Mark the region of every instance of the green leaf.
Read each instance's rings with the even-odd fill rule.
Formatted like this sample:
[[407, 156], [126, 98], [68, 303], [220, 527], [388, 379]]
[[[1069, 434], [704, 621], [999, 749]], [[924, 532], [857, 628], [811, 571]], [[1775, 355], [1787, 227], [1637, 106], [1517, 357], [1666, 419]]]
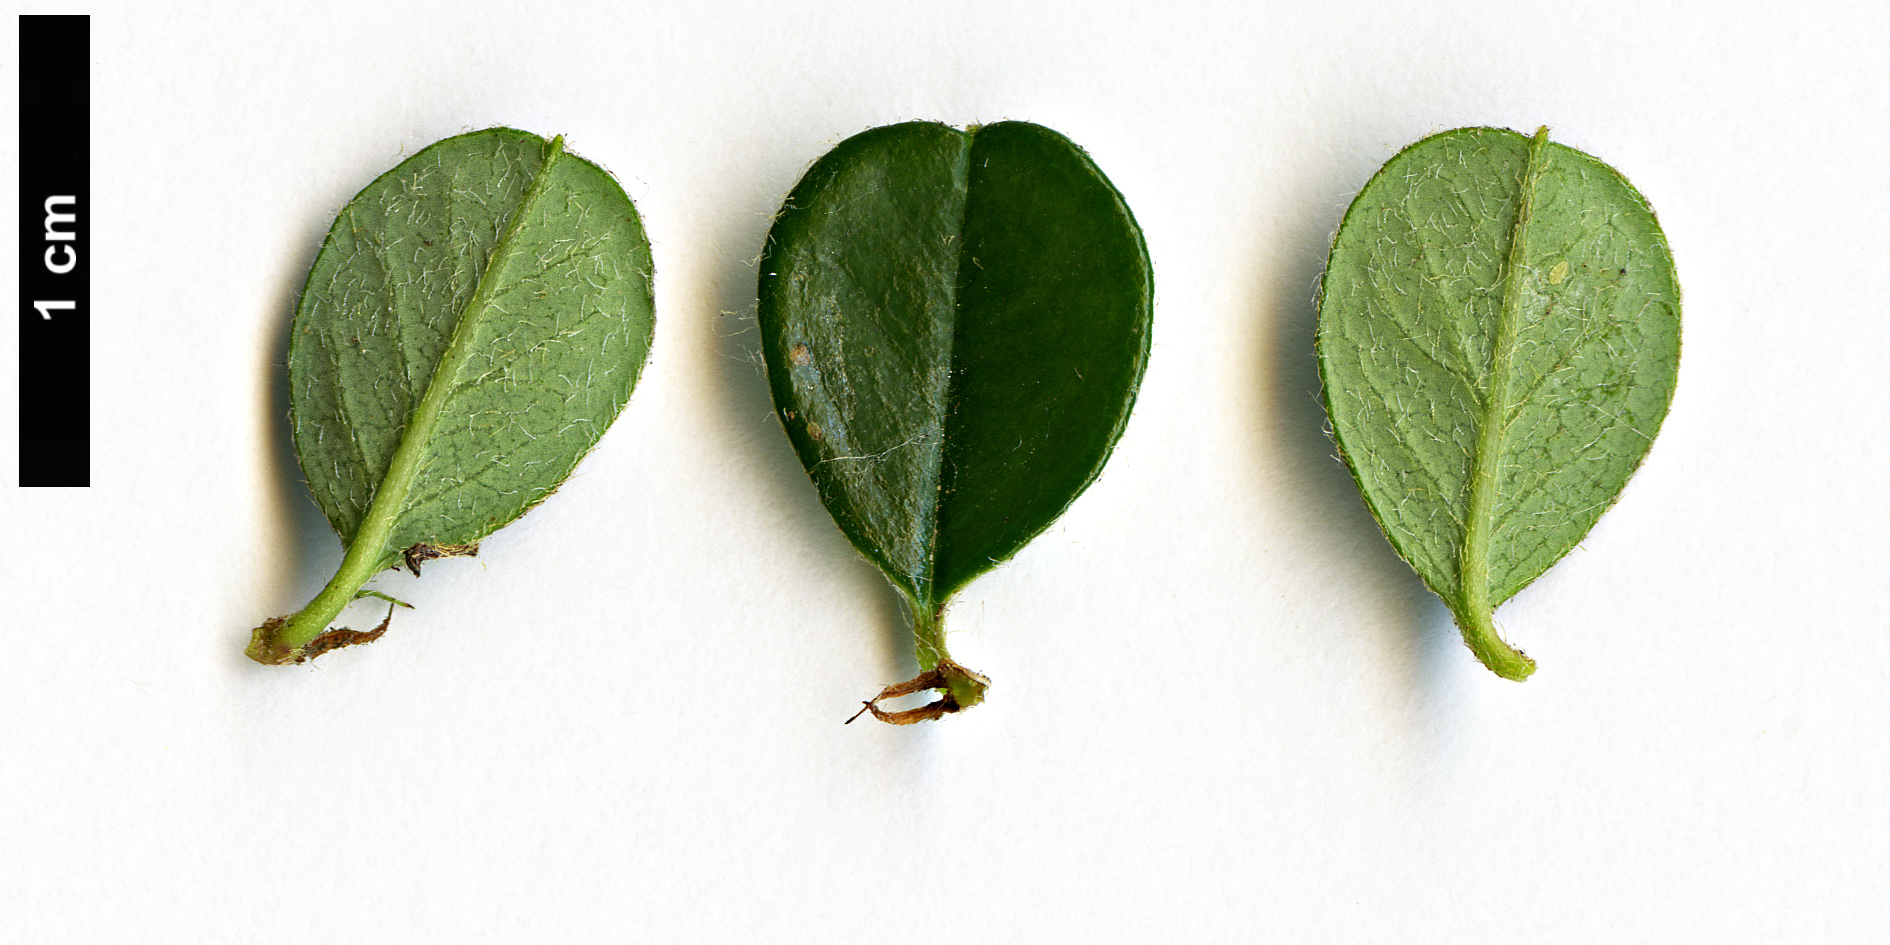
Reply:
[[289, 358], [292, 431], [301, 466], [317, 502], [348, 548], [337, 577], [306, 609], [257, 628], [248, 653], [262, 663], [295, 663], [368, 635], [326, 627], [375, 572], [403, 564], [415, 572], [430, 558], [475, 553], [479, 540], [528, 511], [557, 488], [625, 405], [647, 358], [653, 325], [650, 253], [638, 214], [618, 184], [601, 168], [525, 131], [496, 128], [442, 140], [418, 153], [365, 188], [340, 212], [309, 275], [293, 322]]
[[1546, 127], [1530, 138], [1505, 130], [1469, 127], [1426, 138], [1393, 157], [1356, 197], [1335, 239], [1321, 289], [1317, 352], [1334, 436], [1366, 502], [1395, 549], [1452, 611], [1469, 646], [1489, 668], [1508, 679], [1526, 679], [1536, 664], [1498, 638], [1491, 612], [1573, 548], [1617, 497], [1651, 445], [1672, 400], [1680, 345], [1680, 292], [1665, 239], [1647, 202], [1619, 173], [1589, 155], [1548, 141]]
[[873, 712], [888, 721], [913, 721], [970, 706], [981, 699], [985, 680], [949, 660], [939, 621], [953, 594], [1042, 532], [1098, 474], [1127, 420], [1147, 360], [1152, 272], [1140, 232], [1120, 195], [1080, 148], [1055, 132], [1029, 123], [1007, 122], [960, 131], [941, 124], [913, 122], [874, 129], [845, 140], [812, 167], [790, 195], [772, 229], [761, 261], [759, 319], [768, 371], [778, 414], [830, 514], [855, 546], [884, 572], [912, 607], [922, 674], [911, 691], [940, 688], [945, 698], [911, 714]]

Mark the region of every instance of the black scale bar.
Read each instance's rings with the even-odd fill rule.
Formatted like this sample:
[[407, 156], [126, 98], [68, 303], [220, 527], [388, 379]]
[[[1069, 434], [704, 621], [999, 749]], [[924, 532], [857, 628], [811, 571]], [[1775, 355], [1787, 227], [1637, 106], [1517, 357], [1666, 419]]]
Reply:
[[21, 486], [90, 486], [90, 236], [89, 16], [19, 16], [19, 222], [19, 482]]

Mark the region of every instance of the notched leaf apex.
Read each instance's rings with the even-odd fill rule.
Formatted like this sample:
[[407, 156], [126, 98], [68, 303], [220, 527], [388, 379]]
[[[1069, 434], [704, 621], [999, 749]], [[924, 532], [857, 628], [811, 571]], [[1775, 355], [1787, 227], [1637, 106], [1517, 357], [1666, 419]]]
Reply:
[[[938, 666], [904, 682], [888, 686], [872, 699], [863, 703], [863, 708], [843, 724], [849, 724], [861, 715], [870, 713], [878, 720], [889, 724], [904, 725], [939, 719], [980, 703], [990, 683], [989, 678], [944, 658]], [[941, 694], [941, 698], [912, 709], [888, 712], [878, 707], [879, 702], [919, 693], [936, 688]]]

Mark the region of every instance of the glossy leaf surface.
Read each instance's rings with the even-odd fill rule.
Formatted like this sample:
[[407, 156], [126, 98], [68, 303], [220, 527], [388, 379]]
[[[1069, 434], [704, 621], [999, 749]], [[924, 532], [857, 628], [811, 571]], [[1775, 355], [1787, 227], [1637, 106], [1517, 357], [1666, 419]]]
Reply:
[[470, 552], [479, 540], [522, 514], [557, 489], [626, 403], [648, 354], [653, 324], [650, 253], [637, 212], [616, 182], [601, 169], [530, 133], [496, 128], [444, 140], [418, 153], [367, 187], [340, 213], [309, 275], [293, 324], [289, 360], [293, 437], [311, 492], [349, 548], [343, 572], [311, 609], [290, 619], [300, 626], [266, 655], [293, 662], [309, 631], [318, 633], [369, 575], [399, 563]]
[[813, 166], [789, 197], [770, 234], [761, 265], [759, 313], [765, 357], [778, 414], [831, 515], [851, 540], [910, 600], [920, 628], [920, 663], [929, 669], [944, 652], [928, 627], [955, 592], [1044, 530], [1097, 475], [1124, 426], [1146, 362], [1151, 306], [1151, 270], [1139, 230], [1119, 194], [1083, 152], [1066, 138], [1032, 123], [1008, 122], [962, 131], [939, 124], [917, 122], [877, 128], [846, 140]]
[[1535, 664], [1497, 638], [1490, 612], [1571, 550], [1616, 498], [1652, 443], [1673, 395], [1680, 343], [1680, 296], [1671, 256], [1653, 213], [1641, 195], [1614, 169], [1575, 149], [1497, 129], [1470, 127], [1424, 139], [1391, 159], [1355, 199], [1335, 240], [1321, 290], [1318, 349], [1327, 406], [1337, 441], [1367, 503], [1394, 547], [1452, 610], [1471, 647], [1490, 668], [1510, 678], [1525, 678]]

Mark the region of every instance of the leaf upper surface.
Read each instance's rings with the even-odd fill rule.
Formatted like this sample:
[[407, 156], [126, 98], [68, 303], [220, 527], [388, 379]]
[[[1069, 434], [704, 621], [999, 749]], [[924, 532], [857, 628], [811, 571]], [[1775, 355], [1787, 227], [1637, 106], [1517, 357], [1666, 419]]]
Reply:
[[[1531, 139], [1509, 131], [1472, 127], [1429, 137], [1394, 157], [1359, 193], [1336, 237], [1321, 291], [1317, 348], [1335, 438], [1368, 504], [1395, 548], [1453, 609], [1481, 596], [1491, 607], [1512, 596], [1569, 551], [1613, 502], [1649, 448], [1672, 399], [1679, 353], [1680, 292], [1664, 237], [1647, 202], [1613, 169], [1582, 152], [1543, 140], [1531, 166]], [[1467, 587], [1465, 548], [1480, 519], [1487, 532], [1485, 556], [1487, 588]], [[1476, 482], [1490, 476], [1489, 500], [1477, 501]]]
[[1151, 297], [1150, 268], [1141, 235], [1119, 194], [1074, 143], [1040, 126], [1012, 121], [965, 131], [917, 122], [874, 129], [844, 141], [812, 167], [790, 196], [771, 233], [761, 266], [759, 314], [771, 385], [784, 425], [830, 512], [847, 536], [914, 601], [934, 606], [1046, 528], [1097, 475], [1127, 419], [1146, 359]]
[[[532, 508], [560, 484], [626, 403], [648, 354], [652, 331], [651, 260], [639, 216], [622, 189], [601, 169], [526, 132], [497, 128], [450, 138], [424, 149], [365, 188], [339, 215], [309, 276], [295, 317], [289, 359], [294, 440], [311, 492], [344, 541], [352, 545], [404, 439], [417, 436], [416, 470], [380, 556], [385, 567], [416, 543], [439, 547], [469, 545]], [[441, 385], [437, 414], [419, 430], [414, 413], [432, 385]], [[456, 337], [463, 350], [446, 376], [437, 371]]]

